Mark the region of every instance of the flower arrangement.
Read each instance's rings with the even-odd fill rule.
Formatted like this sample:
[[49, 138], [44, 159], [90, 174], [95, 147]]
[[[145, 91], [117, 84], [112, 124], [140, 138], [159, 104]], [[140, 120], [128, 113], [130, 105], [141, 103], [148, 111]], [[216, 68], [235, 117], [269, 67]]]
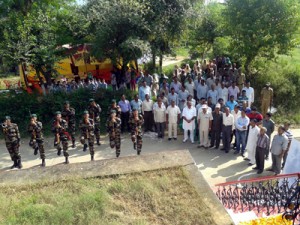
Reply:
[[268, 217], [260, 218], [257, 219], [239, 223], [239, 225], [291, 225], [294, 223], [291, 221], [287, 220], [284, 218], [282, 218], [282, 215], [278, 215], [276, 216], [272, 216]]

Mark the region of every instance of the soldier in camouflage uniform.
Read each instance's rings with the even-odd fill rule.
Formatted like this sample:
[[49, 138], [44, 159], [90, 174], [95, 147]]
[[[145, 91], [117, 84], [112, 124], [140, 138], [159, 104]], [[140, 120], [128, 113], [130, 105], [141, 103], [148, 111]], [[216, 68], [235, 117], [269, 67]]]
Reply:
[[110, 117], [110, 116], [113, 111], [115, 112], [117, 117], [120, 118], [121, 118], [121, 110], [120, 105], [119, 107], [116, 103], [116, 100], [114, 99], [113, 98], [111, 106], [109, 107], [107, 113], [108, 117]]
[[[83, 145], [84, 146], [83, 149], [84, 153], [86, 151], [88, 146], [89, 146], [89, 148], [92, 162], [94, 159], [94, 123], [92, 119], [90, 118], [89, 117], [89, 113], [88, 111], [84, 111], [83, 119], [80, 122], [79, 126], [81, 133], [81, 137], [80, 141]], [[88, 144], [85, 142], [88, 141]]]
[[22, 169], [21, 156], [19, 151], [20, 141], [20, 137], [19, 130], [17, 124], [13, 123], [11, 123], [11, 119], [8, 115], [7, 117], [6, 115], [4, 123], [2, 124], [2, 128], [5, 139], [5, 143], [8, 151], [10, 155], [11, 159], [14, 163], [11, 167], [11, 169], [16, 168]]
[[62, 119], [66, 120], [68, 124], [68, 131], [71, 136], [72, 142], [72, 147], [75, 148], [75, 136], [76, 122], [75, 113], [75, 109], [70, 107], [70, 105], [69, 101], [66, 101], [64, 105], [64, 108], [62, 112]]
[[100, 114], [102, 110], [98, 103], [97, 105], [94, 99], [91, 99], [89, 100], [90, 104], [88, 108], [89, 116], [92, 120], [93, 120], [95, 129], [94, 132], [96, 137], [97, 143], [97, 145], [101, 145], [100, 140]]
[[129, 120], [129, 122], [131, 129], [131, 133], [132, 141], [134, 144], [134, 149], [138, 150], [137, 151], [137, 154], [140, 155], [142, 147], [142, 126], [144, 122], [143, 116], [138, 113], [137, 109], [133, 109], [133, 112]]
[[52, 124], [52, 128], [51, 129], [54, 134], [55, 134], [54, 145], [57, 149], [57, 155], [60, 156], [62, 148], [61, 149], [61, 144], [62, 142], [63, 152], [63, 153], [65, 157], [65, 163], [68, 164], [69, 164], [69, 160], [68, 159], [69, 155], [68, 150], [68, 139], [70, 139], [70, 136], [67, 131], [68, 126], [67, 121], [63, 120], [61, 117], [61, 113], [62, 112], [58, 111], [54, 114], [56, 114], [56, 117]]
[[120, 155], [121, 148], [120, 150], [121, 144], [121, 119], [117, 117], [117, 115], [116, 111], [111, 111], [110, 117], [108, 119], [106, 125], [107, 132], [109, 133], [110, 147], [112, 148], [116, 148], [116, 157], [118, 158]]
[[40, 153], [40, 157], [42, 160], [42, 167], [45, 167], [45, 155], [44, 144], [43, 131], [43, 127], [41, 122], [37, 121], [37, 115], [32, 113], [30, 123], [28, 126], [28, 131], [31, 136], [30, 143], [29, 141], [29, 146], [33, 148], [34, 150], [34, 155], [38, 155], [38, 150]]

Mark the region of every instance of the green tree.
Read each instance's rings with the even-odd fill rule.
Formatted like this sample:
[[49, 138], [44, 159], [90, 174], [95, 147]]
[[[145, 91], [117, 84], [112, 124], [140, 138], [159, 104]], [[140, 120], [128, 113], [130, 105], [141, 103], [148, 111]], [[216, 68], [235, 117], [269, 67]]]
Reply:
[[296, 43], [294, 35], [298, 30], [300, 9], [298, 0], [278, 0], [274, 1], [264, 0], [248, 0], [244, 1], [236, 0], [228, 0], [224, 19], [227, 21], [228, 35], [232, 37], [231, 48], [235, 54], [235, 57], [243, 59], [245, 68], [247, 73], [250, 74], [250, 66], [257, 56], [269, 58], [274, 58], [276, 52], [286, 54], [290, 49], [294, 47]]
[[91, 21], [90, 32], [92, 33], [93, 53], [97, 58], [102, 59], [108, 58], [111, 59], [114, 65], [119, 68], [121, 67], [122, 74], [125, 73], [127, 64], [131, 61], [140, 58], [147, 49], [147, 44], [144, 40], [146, 35], [149, 31], [148, 23], [144, 20], [144, 15], [147, 8], [135, 0], [122, 1], [114, 0], [110, 1], [106, 0], [89, 0], [86, 6], [86, 13], [89, 21]]

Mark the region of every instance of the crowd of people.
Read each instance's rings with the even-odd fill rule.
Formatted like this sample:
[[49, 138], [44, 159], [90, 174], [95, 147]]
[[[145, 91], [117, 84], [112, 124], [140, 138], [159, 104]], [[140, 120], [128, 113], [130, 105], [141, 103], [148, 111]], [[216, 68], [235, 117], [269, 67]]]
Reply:
[[[257, 169], [258, 175], [264, 171], [264, 162], [269, 159], [269, 152], [271, 152], [272, 160], [272, 168], [268, 169], [278, 175], [284, 165], [293, 135], [289, 128], [290, 124], [287, 123], [283, 126], [279, 126], [278, 131], [271, 141], [271, 137], [275, 130], [275, 124], [269, 111], [273, 100], [273, 90], [270, 83], [266, 83], [259, 96], [261, 101], [261, 113], [257, 110], [254, 90], [241, 69], [235, 63], [231, 63], [229, 58], [219, 57], [213, 60], [200, 62], [196, 61], [192, 68], [187, 64], [181, 68], [175, 66], [171, 82], [167, 76], [161, 75], [159, 80], [148, 73], [141, 73], [137, 82], [138, 92], [130, 102], [124, 94], [119, 101], [113, 100], [109, 112], [107, 123], [107, 130], [110, 140], [110, 146], [116, 149], [116, 156], [119, 157], [121, 150], [121, 144], [120, 137], [122, 132], [130, 132], [136, 150], [139, 155], [142, 147], [142, 140], [144, 132], [157, 132], [157, 138], [164, 139], [167, 128], [168, 141], [177, 141], [179, 129], [183, 130], [183, 143], [189, 141], [193, 144], [198, 141], [198, 148], [219, 149], [228, 154], [233, 148], [233, 153], [241, 155], [253, 169]], [[61, 151], [60, 143], [62, 143], [64, 155], [68, 164], [68, 139], [72, 140], [73, 148], [75, 144], [75, 109], [70, 108], [69, 102], [65, 102], [66, 112], [58, 112], [51, 131], [55, 134], [55, 143], [59, 156]], [[91, 98], [90, 104], [84, 113], [84, 117], [79, 126], [81, 133], [81, 141], [85, 152], [89, 146], [92, 161], [94, 158], [94, 137], [96, 137], [97, 144], [100, 145], [100, 119], [101, 107]], [[32, 115], [31, 125], [34, 129], [29, 129], [32, 135], [31, 145], [35, 150], [35, 155], [39, 150], [44, 166], [45, 160], [42, 146], [42, 134], [41, 123], [36, 121], [36, 115]], [[14, 162], [13, 167], [18, 167], [20, 158], [18, 151], [19, 141], [17, 126], [14, 125], [6, 139], [8, 149]], [[102, 88], [103, 82], [92, 78], [87, 82], [86, 87], [93, 87]], [[123, 88], [136, 89], [136, 83], [132, 81], [132, 73], [128, 71], [128, 80]], [[12, 125], [8, 116], [3, 125], [3, 130]], [[111, 85], [115, 89], [119, 88], [113, 79]], [[10, 140], [12, 133], [17, 135], [15, 139]]]

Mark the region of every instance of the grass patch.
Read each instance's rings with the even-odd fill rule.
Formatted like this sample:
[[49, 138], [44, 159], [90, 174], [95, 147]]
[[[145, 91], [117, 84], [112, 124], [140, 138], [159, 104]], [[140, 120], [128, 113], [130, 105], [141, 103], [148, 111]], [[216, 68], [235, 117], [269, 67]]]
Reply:
[[52, 183], [43, 183], [18, 187], [8, 186], [1, 188], [0, 193], [0, 224], [108, 224], [112, 224], [116, 225], [123, 224], [148, 225], [157, 224], [198, 224], [200, 225], [215, 224], [211, 218], [211, 213], [208, 209], [198, 193], [190, 183], [182, 168], [162, 170], [138, 174], [124, 175], [112, 178], [104, 178], [82, 179]]

